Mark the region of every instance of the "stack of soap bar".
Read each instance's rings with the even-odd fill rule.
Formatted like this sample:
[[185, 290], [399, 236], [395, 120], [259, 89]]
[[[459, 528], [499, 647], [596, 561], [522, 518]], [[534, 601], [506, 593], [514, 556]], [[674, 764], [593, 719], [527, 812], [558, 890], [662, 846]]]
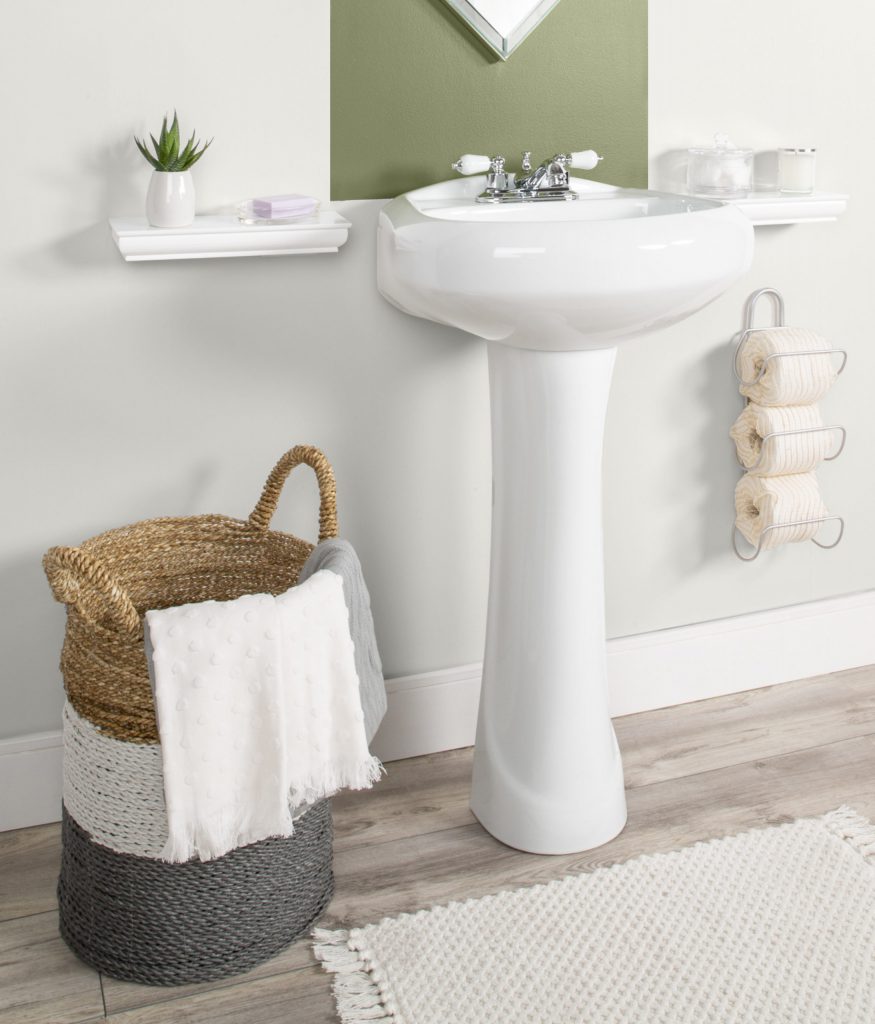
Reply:
[[282, 219], [308, 215], [314, 213], [318, 206], [318, 200], [312, 197], [296, 194], [255, 198], [251, 202], [252, 213], [259, 218], [268, 219]]

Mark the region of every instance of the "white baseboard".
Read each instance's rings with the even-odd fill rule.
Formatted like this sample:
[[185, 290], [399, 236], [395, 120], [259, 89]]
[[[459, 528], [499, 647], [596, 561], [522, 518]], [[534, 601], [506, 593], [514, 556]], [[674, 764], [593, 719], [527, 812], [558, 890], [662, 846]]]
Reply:
[[[862, 593], [610, 640], [607, 645], [611, 711], [614, 717], [705, 699], [875, 663], [875, 590]], [[389, 709], [372, 747], [383, 761], [473, 745], [482, 666], [474, 664], [459, 668], [388, 680]]]
[[62, 781], [62, 735], [59, 731], [27, 735], [14, 739], [0, 740], [0, 832], [60, 820]]
[[[875, 663], [875, 590], [862, 593], [607, 641], [612, 715], [618, 716], [675, 705]], [[387, 680], [389, 710], [372, 746], [375, 754], [385, 761], [473, 745], [482, 668], [480, 663]], [[59, 820], [61, 800], [61, 731], [0, 741], [0, 831]]]

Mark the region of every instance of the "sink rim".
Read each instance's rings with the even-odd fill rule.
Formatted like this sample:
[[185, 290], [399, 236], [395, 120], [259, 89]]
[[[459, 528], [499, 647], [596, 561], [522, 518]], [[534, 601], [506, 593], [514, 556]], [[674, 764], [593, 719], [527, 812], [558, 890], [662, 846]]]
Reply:
[[[523, 348], [557, 351], [575, 351], [612, 346], [683, 319], [712, 301], [749, 268], [753, 253], [753, 228], [748, 218], [731, 203], [651, 190], [631, 190], [575, 178], [574, 189], [585, 195], [577, 201], [498, 205], [473, 204], [486, 179], [482, 177], [443, 181], [399, 196], [382, 207], [378, 223], [377, 288], [388, 301], [407, 314], [459, 329], [475, 337]], [[604, 199], [614, 201], [658, 200], [661, 206], [658, 215], [573, 219], [561, 211]], [[436, 199], [442, 208], [463, 208], [462, 216], [429, 216], [428, 204]], [[509, 212], [485, 217], [480, 210]], [[535, 211], [519, 218], [519, 209]]]
[[[486, 175], [443, 181], [401, 194], [389, 203], [389, 207], [403, 200], [423, 221], [459, 224], [566, 224], [649, 219], [653, 217], [680, 216], [726, 209], [728, 204], [720, 200], [650, 189], [628, 188], [577, 178], [570, 178], [571, 188], [579, 197], [574, 201], [539, 201], [515, 203], [476, 203], [476, 197], [485, 189]], [[628, 216], [586, 217], [590, 204], [632, 203], [637, 202], [653, 202], [654, 210]]]

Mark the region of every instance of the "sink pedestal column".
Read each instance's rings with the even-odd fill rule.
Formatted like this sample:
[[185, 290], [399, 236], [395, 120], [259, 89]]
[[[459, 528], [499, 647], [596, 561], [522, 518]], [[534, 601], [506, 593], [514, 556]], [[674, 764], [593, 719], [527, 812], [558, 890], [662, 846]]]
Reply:
[[490, 582], [486, 646], [474, 762], [471, 808], [484, 827], [504, 844], [533, 853], [560, 854], [587, 850], [607, 842], [622, 830], [626, 817], [622, 762], [609, 714], [606, 672], [601, 480], [603, 429], [616, 350], [542, 351], [489, 342], [493, 462], [493, 507]]

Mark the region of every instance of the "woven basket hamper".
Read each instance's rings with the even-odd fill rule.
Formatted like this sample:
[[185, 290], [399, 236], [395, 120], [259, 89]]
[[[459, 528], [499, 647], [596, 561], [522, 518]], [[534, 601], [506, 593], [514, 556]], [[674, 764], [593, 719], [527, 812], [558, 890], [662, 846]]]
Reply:
[[315, 448], [301, 445], [284, 454], [272, 471], [247, 522], [216, 515], [148, 520], [102, 534], [74, 548], [52, 548], [43, 564], [55, 597], [67, 605], [68, 617], [61, 664], [67, 701], [64, 718], [65, 769], [62, 867], [59, 882], [60, 926], [64, 939], [83, 960], [112, 977], [152, 984], [183, 984], [239, 974], [275, 954], [308, 929], [330, 899], [333, 887], [331, 818], [328, 801], [319, 802], [298, 816], [293, 837], [271, 838], [235, 850], [213, 861], [172, 864], [157, 859], [166, 834], [160, 749], [144, 645], [143, 616], [146, 610], [212, 599], [230, 600], [249, 593], [282, 593], [294, 584], [314, 545], [295, 537], [268, 529], [283, 486], [293, 467], [305, 463], [315, 470], [320, 493], [319, 540], [337, 536], [334, 477], [327, 459]]

